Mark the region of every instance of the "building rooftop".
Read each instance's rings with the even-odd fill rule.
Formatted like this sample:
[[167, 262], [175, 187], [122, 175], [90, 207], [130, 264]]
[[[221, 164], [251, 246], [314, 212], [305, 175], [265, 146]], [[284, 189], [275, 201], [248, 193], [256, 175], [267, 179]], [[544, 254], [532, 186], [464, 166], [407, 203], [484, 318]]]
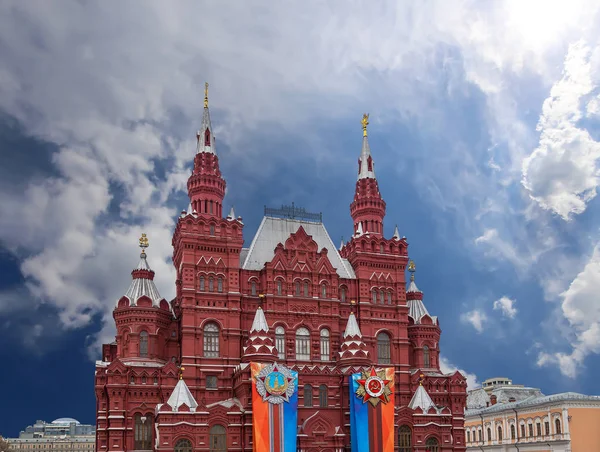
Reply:
[[78, 425], [81, 423], [75, 419], [66, 417], [64, 418], [59, 418], [52, 421], [51, 424], [62, 424], [69, 425], [70, 423], [74, 423]]
[[327, 248], [329, 260], [341, 278], [355, 279], [354, 271], [348, 261], [340, 256], [323, 223], [319, 221], [311, 221], [294, 218], [278, 218], [265, 215], [249, 248], [242, 250], [241, 259], [241, 268], [248, 270], [261, 270], [265, 264], [273, 259], [275, 249], [279, 243], [285, 244], [286, 240], [302, 226], [307, 234], [316, 242], [319, 250]]

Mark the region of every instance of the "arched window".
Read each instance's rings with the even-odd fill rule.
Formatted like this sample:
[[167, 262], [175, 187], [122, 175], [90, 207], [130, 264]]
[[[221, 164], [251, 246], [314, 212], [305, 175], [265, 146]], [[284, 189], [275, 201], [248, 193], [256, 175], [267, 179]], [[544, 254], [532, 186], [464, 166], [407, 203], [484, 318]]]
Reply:
[[525, 438], [526, 436], [526, 434], [525, 425], [523, 424], [520, 425], [521, 434], [521, 438]]
[[516, 439], [516, 435], [515, 426], [514, 424], [511, 424], [510, 429], [511, 435], [511, 439], [514, 440]]
[[387, 304], [390, 305], [392, 304], [392, 293], [393, 292], [389, 291], [387, 293]]
[[282, 295], [282, 281], [277, 279], [276, 284], [277, 295]]
[[304, 283], [304, 296], [307, 297], [309, 296], [309, 284], [306, 280]]
[[204, 336], [203, 340], [204, 350], [204, 357], [219, 357], [219, 327], [214, 323], [207, 323], [204, 328]]
[[323, 408], [327, 407], [327, 386], [325, 385], [320, 385], [319, 388], [319, 405], [322, 409]]
[[533, 437], [534, 435], [533, 428], [533, 424], [529, 423], [531, 424], [528, 424], [528, 431], [529, 437]]
[[329, 330], [324, 328], [320, 332], [320, 352], [322, 361], [328, 361], [330, 358], [330, 334]]
[[384, 245], [382, 244], [380, 244], [380, 253], [382, 253], [383, 255], [384, 251]]
[[147, 378], [146, 376], [142, 376], [142, 384], [146, 384], [147, 382]]
[[323, 283], [321, 286], [321, 296], [322, 298], [326, 298], [327, 296], [327, 285]]
[[134, 418], [134, 450], [151, 450], [152, 448], [153, 419], [151, 413], [143, 416], [140, 414], [136, 414]]
[[375, 305], [377, 302], [377, 291], [378, 290], [374, 289], [372, 291], [372, 301]]
[[390, 337], [386, 332], [382, 332], [377, 335], [377, 347], [378, 363], [383, 364], [391, 364], [390, 343]]
[[217, 291], [219, 292], [223, 292], [223, 279], [222, 277], [218, 277], [217, 280]]
[[555, 421], [555, 434], [561, 434], [561, 422], [559, 418], [556, 418]]
[[426, 440], [425, 447], [426, 452], [439, 452], [439, 443], [437, 439], [433, 437], [431, 437]]
[[192, 452], [192, 442], [187, 439], [181, 439], [177, 441], [175, 445], [174, 452]]
[[429, 368], [430, 366], [430, 353], [429, 348], [426, 344], [424, 347], [423, 345], [423, 364], [425, 368]]
[[345, 287], [341, 287], [340, 290], [340, 300], [341, 302], [345, 302], [346, 300], [346, 289]]
[[399, 429], [398, 438], [399, 452], [412, 452], [412, 433], [410, 427], [406, 425], [402, 425]]
[[299, 328], [296, 332], [296, 360], [303, 360], [307, 361], [310, 360], [310, 335], [309, 331], [305, 328]]
[[479, 442], [483, 442], [482, 431], [480, 428], [478, 431]]
[[209, 277], [209, 292], [213, 292], [214, 290], [214, 279], [211, 275], [211, 277]]
[[257, 290], [256, 281], [252, 280], [254, 281], [251, 281], [251, 294], [252, 296], [256, 296], [257, 294]]
[[221, 425], [216, 425], [210, 428], [209, 435], [209, 448], [210, 452], [221, 452], [227, 450], [226, 437], [226, 429]]
[[311, 385], [305, 385], [304, 388], [303, 395], [304, 403], [304, 407], [312, 407], [313, 405], [313, 389]]
[[550, 431], [550, 423], [549, 421], [545, 421], [544, 426], [545, 424], [545, 435], [549, 435], [551, 434]]
[[492, 440], [491, 433], [491, 428], [488, 427], [487, 430], [487, 441], [491, 441]]
[[295, 294], [296, 296], [300, 296], [301, 294], [301, 290], [300, 281], [296, 281], [295, 284]]
[[200, 284], [199, 290], [201, 291], [205, 291], [205, 278], [204, 276], [200, 276], [199, 280]]
[[278, 354], [278, 359], [285, 360], [285, 330], [282, 326], [278, 326], [275, 330], [275, 346], [277, 350]]
[[156, 377], [153, 377], [153, 385], [158, 385], [158, 377], [154, 376]]
[[536, 436], [541, 436], [542, 434], [541, 424], [542, 423], [538, 422], [536, 424]]
[[468, 429], [466, 432], [466, 442], [469, 443], [471, 442], [471, 437], [470, 432]]
[[148, 334], [145, 330], [140, 332], [139, 354], [140, 357], [147, 357], [148, 355]]
[[498, 441], [502, 441], [503, 437], [502, 427], [500, 426], [497, 427], [497, 432], [498, 434], [497, 439]]
[[380, 304], [384, 304], [384, 296], [385, 298], [384, 292], [382, 289], [379, 293], [379, 300]]
[[[212, 236], [216, 235], [215, 234], [215, 227], [212, 223], [209, 228], [210, 234]], [[211, 206], [212, 208], [212, 205]]]

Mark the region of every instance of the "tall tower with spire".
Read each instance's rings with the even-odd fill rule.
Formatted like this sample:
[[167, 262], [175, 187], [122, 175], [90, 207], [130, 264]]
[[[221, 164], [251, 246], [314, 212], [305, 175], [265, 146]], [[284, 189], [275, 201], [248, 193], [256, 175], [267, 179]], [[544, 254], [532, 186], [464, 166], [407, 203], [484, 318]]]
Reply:
[[226, 183], [221, 174], [215, 145], [216, 141], [211, 123], [208, 99], [208, 82], [205, 86], [204, 108], [201, 126], [197, 133], [197, 147], [193, 170], [187, 184], [192, 210], [202, 215], [221, 218], [223, 214], [223, 200], [225, 195]]
[[350, 206], [351, 215], [354, 220], [354, 232], [367, 233], [380, 236], [383, 236], [383, 221], [386, 211], [386, 204], [381, 195], [375, 173], [375, 165], [369, 146], [367, 129], [369, 114], [364, 114], [361, 122], [363, 131], [362, 149], [358, 162], [358, 175], [356, 185], [354, 198]]

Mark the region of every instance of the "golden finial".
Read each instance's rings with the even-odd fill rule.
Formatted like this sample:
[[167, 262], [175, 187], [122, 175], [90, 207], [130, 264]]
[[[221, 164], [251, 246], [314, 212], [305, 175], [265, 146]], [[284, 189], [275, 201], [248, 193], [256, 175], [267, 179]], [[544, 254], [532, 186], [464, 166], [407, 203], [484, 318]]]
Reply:
[[369, 124], [368, 117], [369, 119], [369, 114], [365, 113], [364, 115], [363, 113], [363, 117], [361, 121], [362, 126], [363, 130], [363, 136], [366, 137], [367, 135], [367, 125]]
[[208, 108], [208, 86], [209, 86], [208, 82], [205, 82], [205, 91], [204, 104], [204, 108]]
[[180, 367], [179, 370], [179, 380], [182, 380], [183, 378], [183, 372], [185, 369], [185, 367]]
[[142, 234], [139, 240], [139, 247], [142, 248], [142, 254], [145, 254], [145, 247], [146, 249], [149, 245], [148, 239], [145, 233], [142, 233]]
[[425, 375], [421, 373], [420, 376], [419, 381], [419, 385], [421, 386], [423, 385], [423, 381], [425, 377]]
[[356, 301], [352, 299], [350, 302], [351, 308], [351, 313], [354, 313], [355, 305], [356, 305]]
[[409, 263], [408, 267], [408, 271], [412, 273], [411, 274], [410, 280], [413, 281], [414, 281], [414, 274], [416, 270], [416, 266], [413, 260], [412, 259]]

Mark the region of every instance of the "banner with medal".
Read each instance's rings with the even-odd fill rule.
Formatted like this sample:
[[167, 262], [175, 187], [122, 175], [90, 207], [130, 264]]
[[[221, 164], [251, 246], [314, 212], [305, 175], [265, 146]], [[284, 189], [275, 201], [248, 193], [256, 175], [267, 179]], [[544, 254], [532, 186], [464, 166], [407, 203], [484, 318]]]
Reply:
[[351, 452], [394, 452], [394, 368], [375, 369], [371, 368], [350, 376], [350, 396]]
[[253, 437], [253, 452], [295, 452], [297, 447], [298, 373], [280, 364], [275, 363], [271, 364], [251, 363], [252, 387]]

